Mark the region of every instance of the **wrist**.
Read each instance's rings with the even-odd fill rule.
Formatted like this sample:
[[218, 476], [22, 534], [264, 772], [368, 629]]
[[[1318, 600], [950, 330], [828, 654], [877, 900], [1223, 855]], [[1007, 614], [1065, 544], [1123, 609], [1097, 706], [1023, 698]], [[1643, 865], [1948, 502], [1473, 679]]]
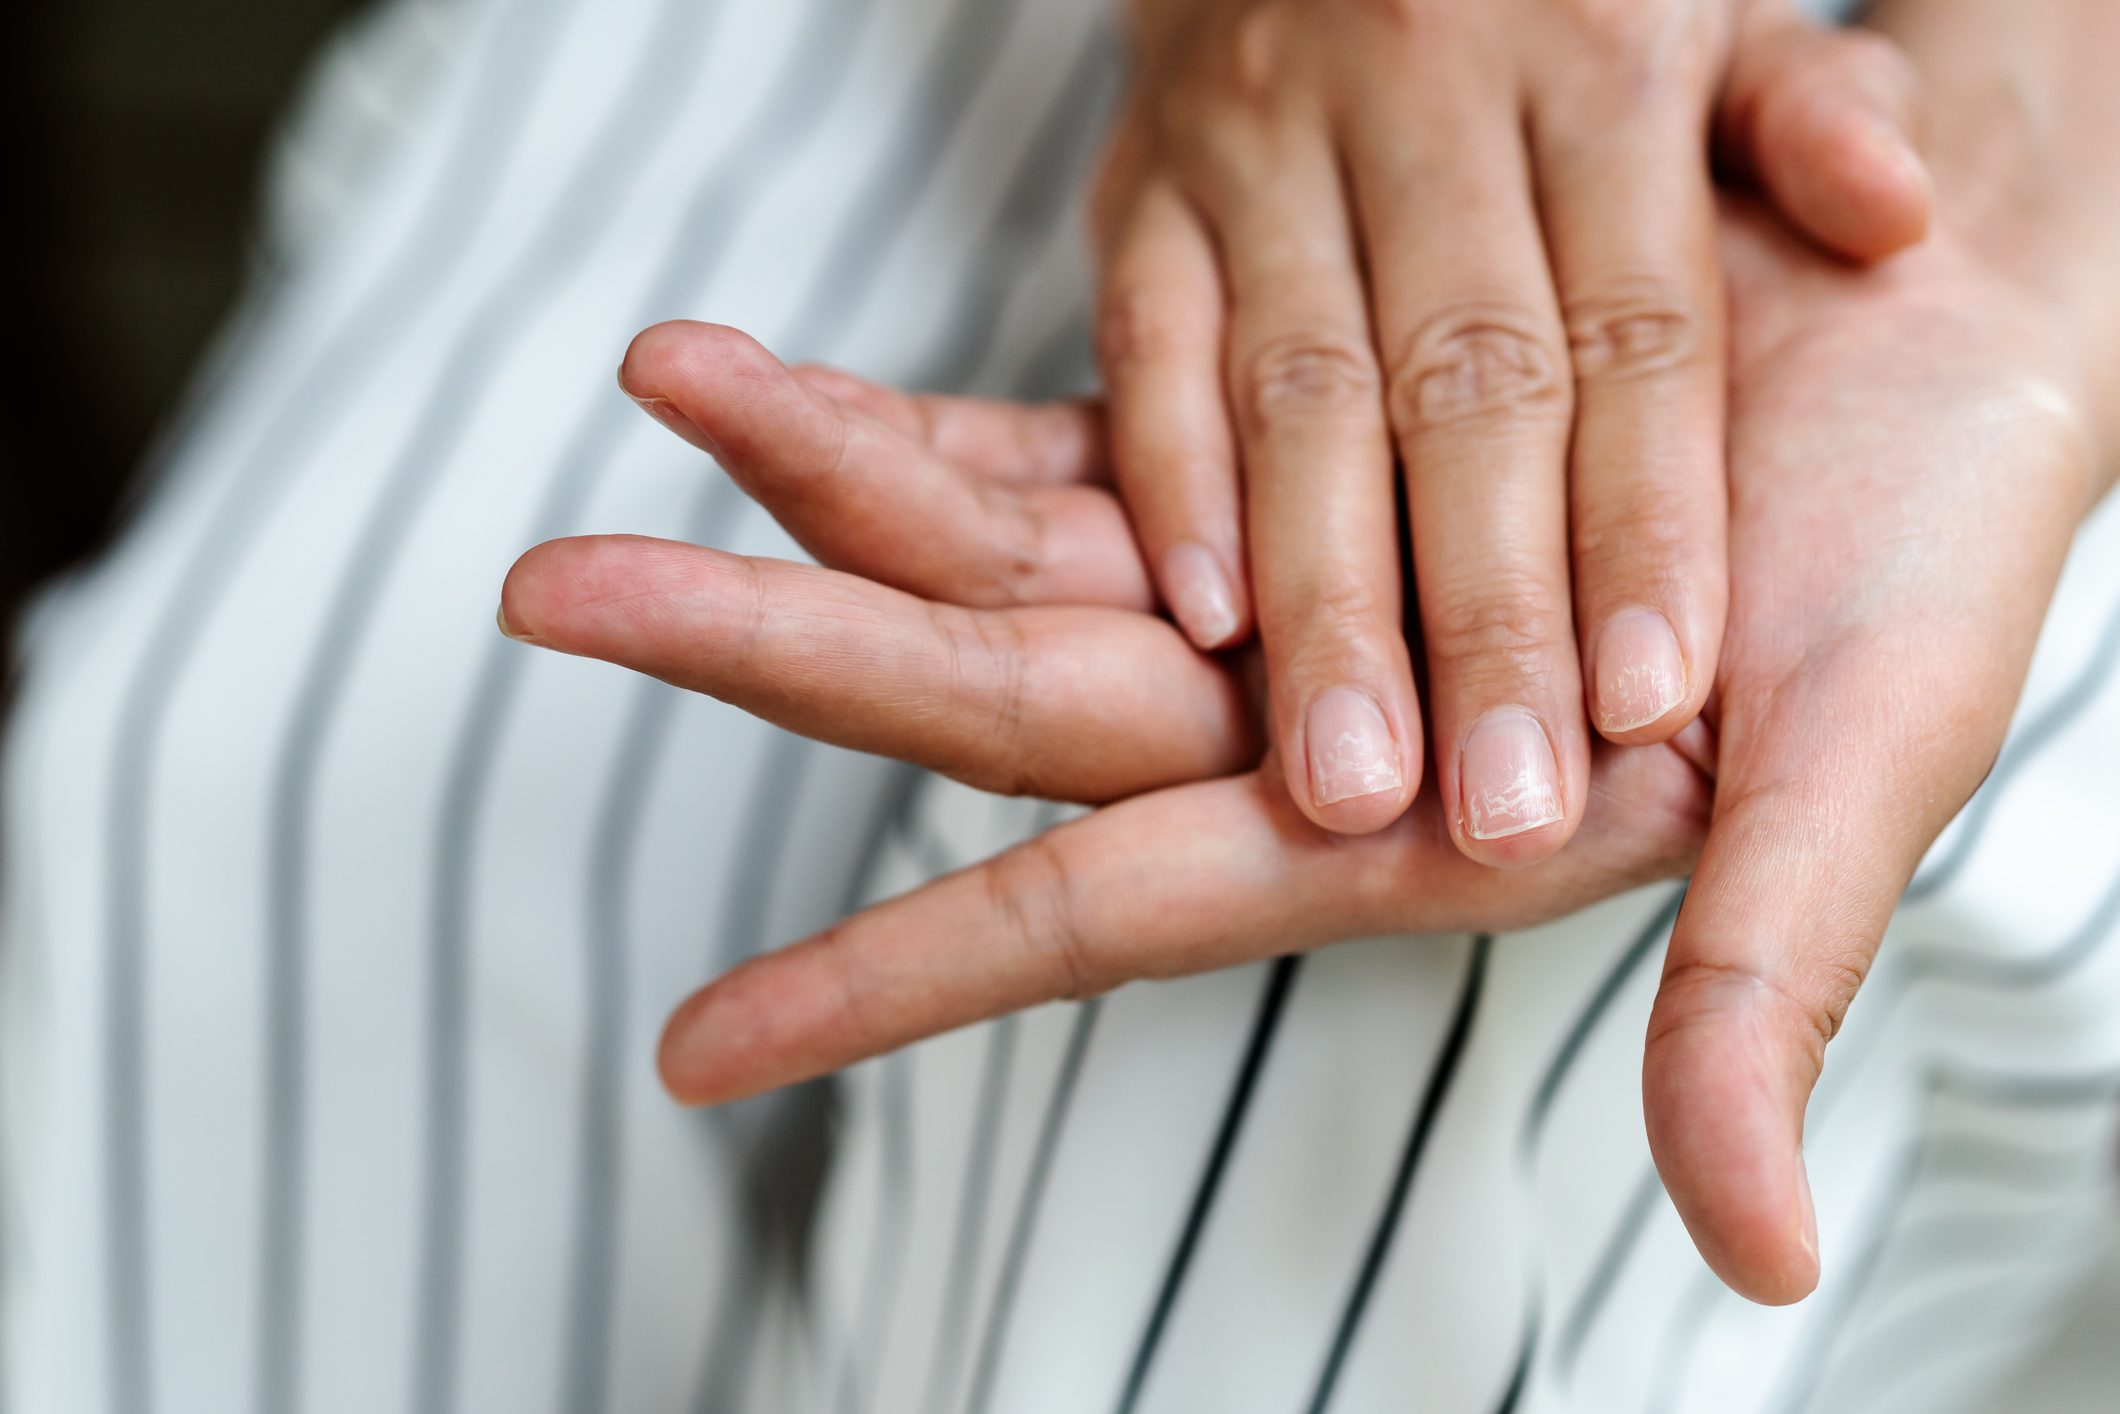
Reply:
[[2120, 216], [2120, 94], [2104, 72], [2104, 59], [2120, 41], [2120, 7], [2104, 0], [1955, 0], [1887, 0], [1874, 9], [1871, 21], [1908, 51], [1922, 79], [1938, 226], [2046, 308], [2082, 380], [2084, 408], [2102, 458], [2097, 489], [2109, 489], [2120, 462], [2120, 264], [2110, 256]]

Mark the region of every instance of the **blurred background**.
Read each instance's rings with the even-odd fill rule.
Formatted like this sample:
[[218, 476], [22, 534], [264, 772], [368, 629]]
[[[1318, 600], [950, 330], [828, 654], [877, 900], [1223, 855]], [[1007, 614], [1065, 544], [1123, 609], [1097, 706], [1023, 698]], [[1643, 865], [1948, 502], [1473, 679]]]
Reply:
[[92, 549], [108, 531], [115, 505], [166, 409], [175, 402], [242, 281], [269, 133], [322, 39], [360, 0], [6, 0], [0, 7], [0, 121], [12, 136], [11, 215], [0, 223], [0, 312], [17, 339], [17, 373], [0, 383], [0, 410], [9, 440], [0, 482], [0, 622], [7, 621], [27, 588]]

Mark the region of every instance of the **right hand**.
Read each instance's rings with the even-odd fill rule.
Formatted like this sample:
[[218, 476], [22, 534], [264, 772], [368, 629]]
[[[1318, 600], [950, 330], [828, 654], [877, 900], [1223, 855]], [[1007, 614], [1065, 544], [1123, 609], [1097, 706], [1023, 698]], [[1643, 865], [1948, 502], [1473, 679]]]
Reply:
[[[1271, 730], [1295, 805], [1325, 829], [1360, 833], [1393, 821], [1416, 795], [1426, 752], [1401, 605], [1418, 602], [1442, 821], [1459, 849], [1485, 864], [1526, 864], [1560, 849], [1584, 816], [1593, 733], [1633, 746], [1669, 740], [1701, 711], [1715, 673], [1725, 614], [1724, 323], [1708, 145], [1714, 127], [1730, 164], [1751, 170], [1788, 220], [1850, 259], [1877, 259], [1919, 238], [1927, 223], [1927, 181], [1908, 137], [1912, 86], [1905, 64], [1877, 36], [1815, 28], [1776, 0], [1135, 0], [1135, 78], [1093, 204], [1101, 260], [1100, 347], [1111, 403], [1115, 468], [1163, 599], [1198, 646], [1240, 642], [1256, 616], [1272, 698]], [[1416, 593], [1402, 588], [1393, 463], [1404, 466]]]

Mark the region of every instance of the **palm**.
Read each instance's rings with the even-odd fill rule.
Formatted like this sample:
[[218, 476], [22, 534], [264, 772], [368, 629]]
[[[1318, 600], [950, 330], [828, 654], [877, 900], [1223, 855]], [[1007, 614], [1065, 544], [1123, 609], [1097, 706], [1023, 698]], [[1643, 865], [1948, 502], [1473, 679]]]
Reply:
[[1672, 949], [1651, 1030], [1645, 1074], [1648, 1127], [1667, 1184], [1710, 1261], [1751, 1295], [1779, 1300], [1801, 1295], [1815, 1278], [1815, 1262], [1792, 1237], [1810, 1228], [1798, 1156], [1804, 1101], [1904, 884], [1928, 846], [1981, 780], [1998, 749], [2089, 481], [2085, 436], [2071, 416], [2066, 369], [2028, 298], [1943, 237], [1879, 270], [1857, 273], [1824, 264], [1745, 210], [1725, 222], [1733, 301], [1731, 449], [1731, 612], [1711, 718], [1718, 729], [1716, 811]]

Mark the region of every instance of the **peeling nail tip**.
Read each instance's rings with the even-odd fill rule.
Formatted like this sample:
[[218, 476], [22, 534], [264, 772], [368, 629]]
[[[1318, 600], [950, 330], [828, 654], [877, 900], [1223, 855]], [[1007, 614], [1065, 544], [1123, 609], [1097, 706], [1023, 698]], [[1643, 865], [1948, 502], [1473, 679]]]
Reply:
[[1321, 694], [1313, 703], [1304, 729], [1314, 803], [1320, 807], [1396, 791], [1403, 786], [1396, 745], [1380, 709], [1367, 693], [1348, 687], [1335, 687]]
[[1600, 634], [1596, 649], [1596, 686], [1599, 726], [1608, 733], [1625, 733], [1651, 725], [1678, 707], [1687, 696], [1687, 673], [1676, 635], [1662, 615], [1647, 608], [1615, 614]]
[[1484, 842], [1505, 839], [1559, 822], [1564, 815], [1554, 755], [1545, 731], [1537, 717], [1523, 708], [1500, 708], [1481, 718], [1467, 737], [1461, 755], [1462, 823], [1468, 837]]

